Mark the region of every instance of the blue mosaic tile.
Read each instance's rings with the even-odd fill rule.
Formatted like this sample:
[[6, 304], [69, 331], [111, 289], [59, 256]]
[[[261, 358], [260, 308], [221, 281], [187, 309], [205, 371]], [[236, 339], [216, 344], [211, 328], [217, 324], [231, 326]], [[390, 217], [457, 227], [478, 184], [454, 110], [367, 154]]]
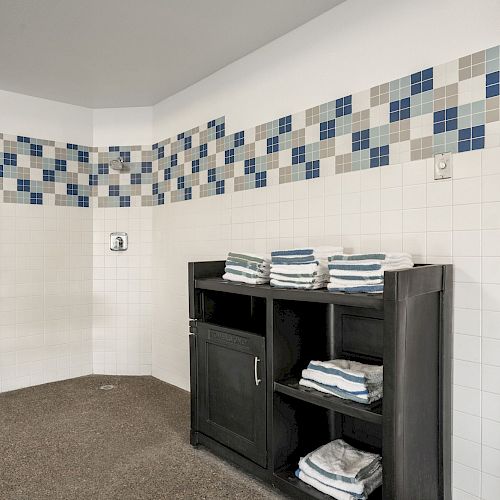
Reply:
[[458, 107], [453, 107], [447, 109], [434, 112], [434, 129], [434, 134], [438, 134], [458, 129]]
[[300, 146], [298, 147], [292, 148], [292, 165], [302, 163], [306, 162], [305, 161], [305, 146]]
[[280, 151], [279, 150], [279, 138], [278, 136], [274, 136], [267, 139], [267, 153], [269, 154]]
[[214, 168], [210, 169], [208, 169], [207, 173], [208, 177], [208, 181], [209, 183], [214, 182], [216, 182], [216, 169]]
[[486, 98], [494, 97], [500, 95], [500, 71], [496, 71], [488, 74], [486, 74]]
[[291, 132], [292, 128], [292, 117], [293, 116], [289, 115], [279, 119], [279, 134], [283, 134], [289, 132]]
[[352, 151], [358, 151], [364, 149], [368, 149], [369, 147], [370, 132], [369, 128], [364, 130], [352, 133]]
[[225, 165], [234, 163], [235, 155], [234, 149], [230, 149], [225, 151]]
[[224, 194], [225, 190], [225, 180], [218, 180], [220, 181], [216, 181], [216, 194], [219, 195]]
[[245, 142], [244, 135], [245, 135], [243, 130], [234, 134], [234, 146], [235, 148], [241, 146], [243, 146]]
[[350, 95], [340, 98], [335, 101], [336, 111], [336, 117], [342, 117], [340, 116], [350, 115], [352, 112], [352, 95]]
[[266, 187], [267, 183], [267, 172], [263, 171], [265, 172], [256, 172], [255, 175], [255, 188], [257, 188]]
[[30, 204], [41, 205], [43, 204], [43, 194], [38, 192], [31, 192], [30, 195]]
[[313, 160], [315, 161], [306, 162], [305, 169], [306, 179], [316, 178], [319, 177], [320, 171], [320, 167], [319, 160]]
[[335, 119], [334, 119], [326, 121], [320, 123], [320, 140], [326, 140], [326, 139], [335, 137]]
[[23, 192], [29, 192], [30, 190], [30, 180], [24, 179], [17, 179], [17, 191]]
[[245, 175], [251, 174], [255, 173], [256, 167], [256, 162], [255, 158], [250, 158], [252, 159], [245, 160], [244, 165], [244, 171]]

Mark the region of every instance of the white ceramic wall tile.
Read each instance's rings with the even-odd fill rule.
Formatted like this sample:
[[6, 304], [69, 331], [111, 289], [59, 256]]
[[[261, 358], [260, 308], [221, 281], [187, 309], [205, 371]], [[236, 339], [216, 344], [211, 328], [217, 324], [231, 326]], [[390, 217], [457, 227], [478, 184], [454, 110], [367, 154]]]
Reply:
[[0, 203], [0, 392], [92, 373], [92, 210], [50, 206], [13, 205]]
[[458, 437], [454, 437], [453, 442], [453, 457], [454, 461], [460, 464], [481, 471], [481, 445]]
[[482, 471], [495, 477], [500, 478], [500, 450], [484, 446], [483, 445], [482, 450]]
[[489, 474], [483, 473], [482, 476], [482, 500], [498, 500], [498, 494], [500, 490], [500, 478], [496, 476], [493, 476]]
[[461, 464], [457, 462], [454, 462], [453, 467], [453, 477], [452, 475], [453, 486], [465, 492], [478, 497], [481, 495], [481, 471]]

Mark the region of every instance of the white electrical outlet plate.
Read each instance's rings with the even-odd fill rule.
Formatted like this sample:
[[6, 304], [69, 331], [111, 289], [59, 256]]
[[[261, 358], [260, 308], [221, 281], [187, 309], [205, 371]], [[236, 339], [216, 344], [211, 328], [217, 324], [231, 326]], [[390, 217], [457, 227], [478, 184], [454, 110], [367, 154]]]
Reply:
[[436, 154], [434, 158], [434, 180], [448, 179], [452, 177], [452, 153], [448, 152], [440, 154]]

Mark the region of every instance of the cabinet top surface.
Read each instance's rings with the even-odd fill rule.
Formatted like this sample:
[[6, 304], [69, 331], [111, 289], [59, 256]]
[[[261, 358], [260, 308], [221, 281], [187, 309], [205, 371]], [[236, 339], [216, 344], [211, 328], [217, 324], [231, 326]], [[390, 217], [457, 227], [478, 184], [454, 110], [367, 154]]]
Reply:
[[205, 278], [195, 280], [195, 288], [203, 290], [209, 290], [216, 291], [276, 299], [328, 303], [378, 309], [383, 309], [383, 294], [364, 294], [338, 293], [330, 292], [326, 289], [310, 290], [284, 289], [280, 289], [267, 285], [252, 285], [226, 281], [220, 278]]

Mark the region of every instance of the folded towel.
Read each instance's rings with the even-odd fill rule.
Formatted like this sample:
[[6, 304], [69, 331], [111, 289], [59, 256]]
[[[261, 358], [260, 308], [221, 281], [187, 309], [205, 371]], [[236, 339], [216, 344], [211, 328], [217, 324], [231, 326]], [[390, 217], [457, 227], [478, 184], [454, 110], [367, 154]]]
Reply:
[[326, 264], [317, 261], [310, 263], [306, 264], [278, 265], [273, 264], [271, 267], [271, 271], [274, 273], [296, 275], [306, 274], [310, 275], [319, 274], [328, 274], [328, 269]]
[[338, 439], [319, 448], [300, 460], [296, 476], [320, 491], [341, 500], [365, 500], [378, 487], [382, 484], [382, 473], [381, 456], [374, 454], [360, 451], [350, 446], [342, 440]]
[[257, 255], [251, 253], [235, 252], [228, 252], [228, 259], [231, 260], [233, 259], [242, 260], [259, 264], [269, 264], [270, 260], [268, 258]]
[[272, 256], [272, 266], [277, 265], [305, 264], [313, 263], [317, 261], [316, 257], [312, 254], [308, 255], [291, 257], [286, 257]]
[[243, 260], [239, 259], [229, 258], [226, 261], [226, 266], [229, 265], [243, 267], [257, 271], [265, 272], [269, 272], [270, 268], [270, 264], [268, 263], [259, 264], [248, 261]]
[[256, 270], [248, 267], [229, 264], [226, 261], [225, 272], [232, 272], [236, 273], [236, 274], [240, 272], [248, 274], [254, 277], [269, 277], [269, 270]]
[[301, 276], [293, 275], [288, 275], [271, 272], [270, 277], [272, 279], [280, 281], [298, 283], [306, 283], [323, 282], [326, 284], [328, 281], [328, 275], [299, 275]]
[[221, 278], [228, 281], [240, 282], [248, 284], [252, 284], [256, 285], [261, 284], [265, 284], [269, 283], [269, 278], [249, 277], [245, 276], [241, 274], [234, 274], [231, 272], [226, 272]]
[[370, 404], [381, 399], [383, 395], [383, 389], [368, 391], [367, 389], [360, 391], [353, 392], [344, 390], [312, 380], [303, 377], [299, 381], [299, 385], [317, 390], [324, 393], [333, 395], [342, 399], [345, 399], [364, 404]]
[[312, 248], [302, 248], [282, 250], [278, 250], [271, 252], [271, 257], [289, 257], [304, 256], [313, 255], [318, 258], [322, 258], [327, 259], [331, 255], [336, 254], [340, 254], [344, 251], [342, 247], [330, 246], [320, 246]]
[[337, 359], [328, 361], [311, 361], [303, 371], [299, 384], [308, 387], [343, 398], [366, 404], [373, 402], [381, 398], [383, 394], [383, 366], [365, 364], [354, 361], [342, 359]]
[[381, 466], [381, 455], [360, 450], [350, 445], [342, 439], [335, 439], [311, 452], [300, 460], [299, 466], [306, 462], [312, 465], [315, 469], [320, 471], [327, 479], [330, 475], [335, 480], [342, 480], [350, 484], [358, 483], [371, 476]]
[[227, 266], [225, 268], [225, 273], [237, 276], [242, 276], [248, 278], [260, 279], [258, 278], [266, 279], [267, 283], [269, 280], [269, 274], [261, 273], [256, 272], [251, 270], [246, 270], [243, 268], [237, 269], [233, 267]]
[[[327, 485], [355, 495], [363, 495], [366, 489], [365, 485], [368, 479], [371, 482], [373, 475], [378, 474], [382, 467], [380, 458], [375, 459], [363, 472], [363, 476], [354, 478], [332, 473], [317, 465], [312, 459], [313, 455], [311, 453], [308, 457], [304, 457], [299, 463], [299, 467], [303, 472]], [[333, 461], [337, 460], [337, 457], [332, 457]]]
[[295, 473], [296, 477], [305, 483], [309, 485], [317, 490], [338, 500], [364, 500], [368, 497], [362, 495], [352, 494], [344, 490], [341, 490], [337, 488], [334, 488], [310, 476], [303, 471], [299, 467]]
[[225, 265], [225, 272], [222, 278], [229, 281], [239, 282], [256, 285], [269, 283], [270, 264], [270, 260], [265, 257], [251, 253], [243, 252], [229, 252]]
[[300, 283], [289, 281], [284, 281], [273, 279], [271, 279], [270, 284], [275, 287], [280, 288], [308, 289], [316, 289], [323, 288], [327, 285], [327, 281], [322, 281], [310, 283]]
[[321, 361], [313, 360], [309, 362], [307, 369], [318, 373], [324, 376], [327, 384], [330, 379], [332, 385], [340, 385], [345, 382], [364, 385], [368, 384], [381, 383], [383, 380], [383, 366], [368, 364], [346, 359], [333, 359], [335, 360]]
[[329, 255], [340, 253], [342, 252], [342, 247], [325, 246], [312, 248], [302, 248], [283, 250], [278, 250], [271, 252], [272, 265], [301, 264], [305, 264], [320, 260], [326, 261]]
[[329, 263], [328, 267], [330, 276], [336, 276], [340, 277], [353, 275], [372, 276], [378, 277], [379, 276], [383, 276], [384, 271], [382, 269], [382, 265], [380, 264], [361, 266], [354, 265], [341, 263], [337, 264]]
[[329, 283], [327, 286], [328, 291], [332, 292], [353, 293], [383, 293], [384, 284], [372, 285], [359, 285], [348, 287], [338, 287], [334, 284]]
[[330, 283], [338, 287], [349, 287], [356, 286], [373, 285], [384, 284], [384, 275], [372, 276], [365, 276], [361, 274], [357, 275], [346, 275], [342, 276], [334, 275], [330, 274]]
[[389, 262], [408, 261], [412, 262], [412, 258], [410, 254], [404, 253], [368, 253], [366, 254], [333, 254], [329, 257], [328, 261], [382, 261]]
[[284, 250], [280, 250], [272, 251], [271, 253], [271, 257], [278, 257], [299, 256], [304, 256], [313, 255], [314, 253], [314, 249], [312, 248], [298, 248], [296, 249]]

